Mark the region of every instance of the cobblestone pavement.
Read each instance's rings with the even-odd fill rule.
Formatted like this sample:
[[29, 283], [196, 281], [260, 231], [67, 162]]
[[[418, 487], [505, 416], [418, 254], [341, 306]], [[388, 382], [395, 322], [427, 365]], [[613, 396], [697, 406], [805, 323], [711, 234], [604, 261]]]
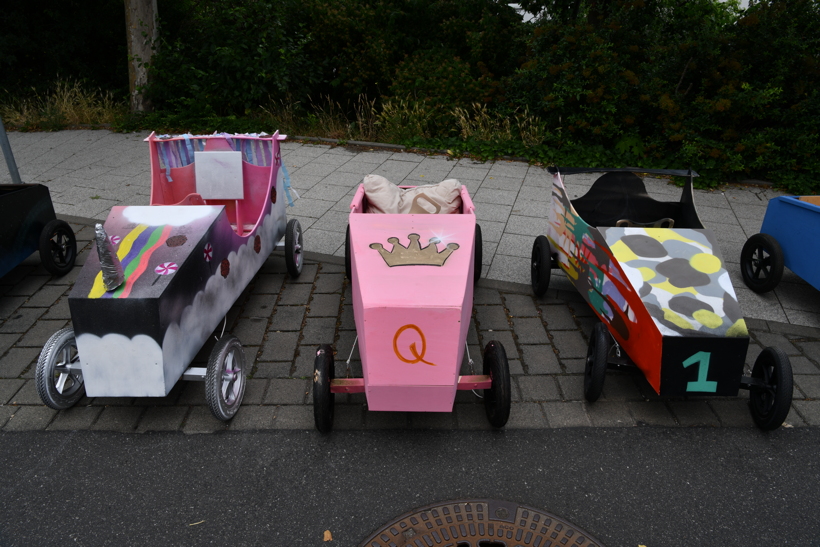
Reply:
[[[84, 398], [72, 409], [56, 412], [41, 404], [33, 381], [37, 356], [50, 335], [71, 322], [66, 298], [91, 245], [92, 226], [75, 218], [73, 224], [82, 251], [74, 271], [62, 278], [50, 277], [34, 255], [0, 280], [0, 429], [6, 431], [37, 430], [182, 431], [188, 433], [206, 433], [221, 430], [281, 429], [309, 429], [313, 427], [311, 383], [314, 350], [321, 343], [333, 343], [336, 349], [337, 377], [348, 375], [346, 361], [355, 337], [350, 293], [341, 258], [310, 253], [303, 274], [295, 281], [286, 276], [283, 256], [273, 254], [227, 316], [227, 330], [240, 337], [252, 369], [244, 402], [236, 417], [227, 425], [212, 417], [205, 402], [204, 383], [180, 381], [166, 398]], [[514, 403], [507, 429], [605, 426], [626, 427], [649, 425], [672, 427], [752, 427], [745, 391], [735, 398], [659, 399], [641, 376], [608, 372], [602, 398], [592, 405], [585, 402], [582, 394], [584, 361], [588, 336], [596, 319], [576, 292], [551, 289], [543, 299], [534, 298], [528, 285], [481, 279], [475, 295], [473, 323], [467, 339], [476, 372], [481, 370], [481, 348], [492, 338], [503, 343], [510, 360]], [[746, 363], [753, 363], [762, 346], [777, 345], [790, 356], [795, 378], [794, 402], [785, 427], [820, 426], [820, 329], [774, 321], [749, 319], [752, 340]], [[472, 392], [459, 392], [453, 413], [396, 413], [368, 412], [362, 394], [337, 396], [336, 429], [423, 428], [448, 429], [488, 429], [482, 403]], [[362, 376], [358, 353], [354, 350], [349, 373]], [[213, 341], [201, 351], [195, 362], [206, 362]], [[471, 373], [466, 362], [461, 367], [462, 375]]]
[[[473, 160], [374, 148], [351, 148], [287, 141], [282, 146], [284, 162], [301, 197], [287, 214], [301, 222], [308, 250], [341, 257], [351, 197], [364, 176], [371, 173], [382, 175], [395, 183], [415, 185], [456, 178], [466, 185], [476, 206], [476, 213], [484, 234], [483, 278], [529, 284], [529, 258], [535, 236], [546, 233], [551, 180], [545, 169], [522, 162], [506, 161], [482, 163]], [[148, 133], [119, 134], [108, 131], [64, 131], [8, 134], [23, 180], [48, 185], [58, 214], [103, 220], [113, 205], [148, 205], [150, 190], [150, 168], [147, 144], [142, 141]], [[784, 194], [767, 187], [729, 185], [715, 191], [696, 191], [695, 201], [703, 223], [713, 231], [719, 243], [745, 317], [820, 328], [820, 293], [788, 270], [774, 292], [759, 296], [742, 283], [739, 267], [740, 249], [747, 238], [759, 231], [769, 198]], [[648, 193], [658, 200], [677, 201], [682, 190], [665, 180], [645, 178]], [[570, 197], [580, 197], [591, 187], [595, 175], [568, 176], [565, 181]], [[556, 271], [551, 285], [557, 289], [574, 290], [560, 271]], [[0, 166], [0, 184], [9, 180], [8, 172]]]

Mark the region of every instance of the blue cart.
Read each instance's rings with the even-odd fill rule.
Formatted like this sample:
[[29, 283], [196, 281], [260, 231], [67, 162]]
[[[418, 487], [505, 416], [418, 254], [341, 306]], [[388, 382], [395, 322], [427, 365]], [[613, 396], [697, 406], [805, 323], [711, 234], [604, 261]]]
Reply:
[[814, 287], [820, 289], [820, 242], [816, 237], [820, 232], [820, 196], [786, 196], [770, 199], [760, 232], [750, 237], [744, 245], [741, 252], [741, 270], [744, 282], [753, 291], [763, 293], [773, 290], [781, 280], [784, 267], [787, 267]]
[[48, 187], [38, 184], [23, 184], [20, 178], [2, 121], [0, 119], [0, 147], [5, 158], [13, 184], [0, 184], [0, 267], [0, 278], [12, 270], [35, 251], [39, 251], [43, 266], [53, 275], [64, 275], [73, 269], [77, 253], [75, 235], [69, 225], [56, 217]]

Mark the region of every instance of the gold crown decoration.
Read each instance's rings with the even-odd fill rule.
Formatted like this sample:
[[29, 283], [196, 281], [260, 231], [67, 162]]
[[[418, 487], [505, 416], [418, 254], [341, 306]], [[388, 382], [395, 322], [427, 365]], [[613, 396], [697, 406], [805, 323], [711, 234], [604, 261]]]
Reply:
[[370, 248], [378, 251], [389, 267], [412, 265], [419, 265], [442, 266], [450, 255], [460, 246], [456, 243], [449, 243], [443, 251], [438, 251], [437, 244], [442, 241], [436, 237], [430, 238], [428, 245], [422, 248], [419, 243], [420, 235], [412, 233], [408, 235], [410, 242], [406, 248], [400, 243], [398, 237], [391, 237], [386, 240], [394, 246], [389, 253], [381, 243], [370, 243]]

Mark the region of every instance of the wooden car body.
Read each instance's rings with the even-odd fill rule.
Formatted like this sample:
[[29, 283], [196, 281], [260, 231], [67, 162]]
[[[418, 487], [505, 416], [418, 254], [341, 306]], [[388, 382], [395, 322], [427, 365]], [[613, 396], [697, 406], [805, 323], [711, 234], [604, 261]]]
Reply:
[[816, 237], [820, 232], [820, 196], [785, 196], [770, 199], [761, 228], [761, 232], [773, 236], [778, 242], [783, 253], [784, 265], [814, 287], [820, 290], [820, 244]]
[[0, 184], [0, 217], [2, 224], [0, 231], [0, 278], [5, 275], [34, 252], [38, 250], [41, 233], [47, 224], [56, 218], [48, 187], [40, 184]]
[[473, 204], [465, 187], [461, 189], [462, 206], [459, 214], [367, 214], [364, 187], [360, 186], [352, 202], [349, 220], [353, 307], [364, 377], [364, 387], [369, 410], [452, 412], [472, 311], [474, 275], [476, 221]]
[[[167, 138], [149, 135], [152, 171], [151, 206], [114, 206], [103, 225], [123, 267], [125, 282], [113, 291], [105, 290], [96, 247], [89, 255], [68, 298], [87, 396], [166, 396], [285, 233], [286, 223], [285, 204], [279, 142], [285, 138], [277, 133], [266, 137], [239, 135], [187, 136]], [[209, 151], [238, 152], [240, 157], [225, 176], [237, 179], [242, 197], [236, 197], [236, 188], [216, 189], [215, 195], [224, 190], [229, 198], [205, 197], [198, 191], [197, 162], [207, 161]]]
[[[660, 202], [649, 197], [641, 179], [628, 170], [553, 170], [552, 201], [550, 209], [548, 238], [551, 252], [569, 280], [603, 322], [618, 345], [642, 372], [656, 392], [663, 395], [737, 395], [749, 340], [745, 322], [715, 237], [699, 220], [694, 204], [691, 172], [643, 171], [690, 176], [679, 202]], [[605, 171], [585, 196], [570, 201], [564, 186], [562, 174]]]

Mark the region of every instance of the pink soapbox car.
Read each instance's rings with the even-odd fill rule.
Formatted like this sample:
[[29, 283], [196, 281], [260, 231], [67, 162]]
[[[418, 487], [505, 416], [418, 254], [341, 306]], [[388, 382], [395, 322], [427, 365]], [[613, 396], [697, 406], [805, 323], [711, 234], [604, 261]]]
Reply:
[[[237, 337], [222, 332], [205, 367], [189, 365], [274, 249], [284, 247], [287, 270], [295, 278], [302, 270], [302, 231], [297, 220], [287, 221], [285, 210], [287, 186], [278, 143], [286, 137], [275, 135], [225, 135], [159, 137], [152, 133], [148, 138], [152, 174], [150, 206], [114, 206], [96, 240], [112, 255], [116, 254], [125, 280], [117, 287], [107, 288], [97, 247], [91, 251], [68, 298], [73, 328], [63, 328], [50, 338], [41, 352], [35, 375], [38, 393], [45, 404], [57, 410], [71, 407], [85, 394], [90, 397], [165, 397], [179, 379], [205, 381], [207, 403], [217, 419], [228, 420], [237, 412], [245, 391], [247, 371], [243, 349]], [[103, 266], [110, 272], [118, 262], [111, 258]]]
[[483, 352], [483, 375], [459, 375], [472, 314], [474, 285], [480, 276], [482, 252], [481, 232], [474, 213], [475, 208], [465, 187], [460, 188], [460, 203], [452, 214], [372, 214], [364, 186], [360, 185], [351, 203], [345, 246], [346, 274], [352, 286], [353, 310], [364, 378], [335, 378], [333, 348], [323, 344], [316, 352], [313, 383], [314, 416], [316, 428], [325, 434], [333, 428], [335, 393], [365, 393], [369, 411], [452, 412], [457, 390], [482, 390], [487, 417], [492, 426], [500, 428], [506, 424], [511, 405], [509, 368], [504, 347], [498, 341], [490, 341]]

